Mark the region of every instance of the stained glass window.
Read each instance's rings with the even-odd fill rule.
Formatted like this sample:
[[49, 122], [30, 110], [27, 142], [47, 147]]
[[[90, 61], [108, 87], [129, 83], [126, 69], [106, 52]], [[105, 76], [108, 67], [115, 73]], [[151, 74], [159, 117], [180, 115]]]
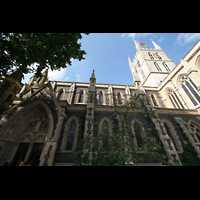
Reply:
[[79, 99], [79, 103], [83, 103], [84, 92], [82, 91], [80, 94]]
[[99, 94], [99, 104], [101, 104], [102, 106], [103, 102], [103, 93], [101, 91]]
[[118, 103], [121, 104], [122, 104], [122, 100], [121, 95], [122, 94], [118, 93]]
[[66, 147], [66, 150], [71, 150], [73, 145], [74, 136], [75, 132], [76, 124], [75, 120], [71, 120], [73, 121], [71, 122], [68, 135]]

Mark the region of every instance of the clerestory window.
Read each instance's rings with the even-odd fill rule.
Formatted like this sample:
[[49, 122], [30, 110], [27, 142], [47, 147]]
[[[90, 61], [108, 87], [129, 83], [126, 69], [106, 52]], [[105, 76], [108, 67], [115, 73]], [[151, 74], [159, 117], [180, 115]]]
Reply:
[[194, 106], [198, 105], [200, 102], [200, 97], [199, 93], [196, 88], [197, 88], [193, 81], [188, 77], [187, 76], [183, 76], [180, 80], [181, 80], [181, 85], [183, 89], [189, 98], [192, 102]]

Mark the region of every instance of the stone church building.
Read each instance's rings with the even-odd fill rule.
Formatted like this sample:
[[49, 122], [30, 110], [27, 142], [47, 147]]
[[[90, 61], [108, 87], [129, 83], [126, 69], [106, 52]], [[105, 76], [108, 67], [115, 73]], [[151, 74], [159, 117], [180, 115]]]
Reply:
[[[154, 48], [143, 48], [135, 41], [137, 51], [133, 61], [128, 57], [129, 65], [133, 78], [133, 85], [128, 85], [100, 84], [96, 83], [96, 76], [98, 81], [98, 74], [93, 71], [89, 83], [53, 81], [48, 80], [48, 71], [46, 70], [39, 79], [35, 76], [31, 77], [28, 83], [22, 84], [20, 76], [14, 76], [12, 73], [9, 78], [5, 78], [0, 86], [0, 166], [20, 166], [24, 165], [37, 166], [67, 166], [72, 165], [73, 161], [72, 152], [78, 143], [88, 132], [88, 125], [94, 121], [99, 123], [101, 129], [104, 122], [110, 123], [111, 112], [108, 107], [113, 105], [115, 98], [125, 101], [140, 98], [145, 98], [145, 107], [160, 107], [155, 110], [157, 118], [152, 119], [156, 129], [156, 134], [163, 147], [165, 153], [169, 162], [174, 163], [182, 164], [183, 154], [183, 145], [191, 145], [195, 151], [198, 158], [200, 158], [200, 48], [200, 39], [180, 61], [176, 66], [172, 60], [170, 60], [160, 46], [152, 40]], [[114, 129], [109, 129], [110, 133]]]

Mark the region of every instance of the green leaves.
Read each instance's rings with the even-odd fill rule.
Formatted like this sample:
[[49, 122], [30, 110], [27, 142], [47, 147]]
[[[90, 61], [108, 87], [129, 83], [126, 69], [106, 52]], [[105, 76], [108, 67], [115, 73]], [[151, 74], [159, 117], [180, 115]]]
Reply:
[[[39, 77], [42, 70], [50, 67], [53, 71], [61, 68], [65, 68], [71, 64], [70, 58], [77, 59], [80, 61], [86, 58], [82, 57], [87, 53], [83, 50], [81, 50], [81, 43], [78, 43], [78, 40], [82, 38], [81, 33], [0, 33], [0, 53], [1, 57], [0, 62], [0, 75], [6, 76], [6, 73], [10, 70], [14, 70], [13, 66], [15, 66], [19, 72], [24, 74], [29, 73], [36, 72]], [[37, 69], [31, 68], [30, 64], [39, 63], [38, 67]], [[87, 35], [90, 33], [84, 33]], [[29, 68], [26, 66], [30, 66]]]
[[200, 166], [200, 162], [198, 158], [197, 159], [197, 154], [193, 148], [185, 145], [183, 145], [183, 151], [184, 149], [183, 156], [184, 158], [182, 164], [183, 162], [183, 166]]
[[[124, 102], [123, 105], [115, 105], [111, 107], [113, 113], [111, 119], [111, 126], [105, 127], [100, 130], [99, 125], [96, 121], [91, 132], [89, 133], [93, 135], [93, 139], [89, 139], [89, 135], [83, 138], [83, 139], [77, 146], [73, 153], [75, 158], [75, 165], [82, 165], [82, 163], [89, 164], [89, 163], [95, 166], [121, 166], [125, 165], [129, 163], [144, 162], [153, 162], [166, 163], [166, 156], [160, 153], [161, 148], [161, 144], [156, 141], [152, 134], [153, 126], [153, 122], [149, 119], [155, 115], [153, 109], [144, 109], [140, 107], [137, 100], [130, 102]], [[107, 139], [107, 145], [103, 147], [102, 142], [106, 135]], [[88, 152], [92, 152], [92, 160], [89, 156]], [[79, 149], [82, 144], [82, 150]], [[141, 124], [141, 118], [143, 122]], [[110, 129], [113, 132], [109, 132]], [[106, 133], [110, 133], [107, 136]]]

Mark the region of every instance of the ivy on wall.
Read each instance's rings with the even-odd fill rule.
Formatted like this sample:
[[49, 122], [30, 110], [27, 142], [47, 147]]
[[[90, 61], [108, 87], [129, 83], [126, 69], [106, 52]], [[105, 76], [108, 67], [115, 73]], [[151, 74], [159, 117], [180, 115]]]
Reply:
[[187, 146], [184, 145], [183, 148], [184, 151], [183, 156], [184, 158], [182, 162], [183, 166], [200, 166], [200, 160], [197, 156], [195, 151], [194, 148]]

